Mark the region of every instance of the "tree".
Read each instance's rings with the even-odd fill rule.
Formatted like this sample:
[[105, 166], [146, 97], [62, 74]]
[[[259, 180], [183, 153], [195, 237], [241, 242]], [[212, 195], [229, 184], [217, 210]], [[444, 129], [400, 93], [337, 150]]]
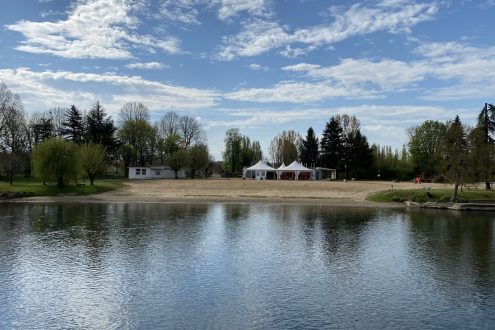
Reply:
[[331, 117], [329, 122], [326, 123], [325, 128], [323, 132], [322, 137], [320, 144], [321, 149], [320, 154], [320, 161], [323, 166], [329, 168], [336, 169], [340, 169], [342, 164], [343, 156], [343, 129], [337, 117]]
[[241, 145], [242, 137], [238, 128], [233, 128], [226, 131], [224, 140], [225, 146], [225, 151], [223, 152], [224, 166], [226, 172], [231, 174], [238, 173], [242, 168], [242, 162]]
[[190, 163], [189, 155], [187, 151], [183, 149], [180, 149], [168, 155], [167, 159], [167, 163], [170, 168], [174, 171], [175, 179], [178, 179], [178, 171], [187, 167]]
[[441, 170], [443, 143], [447, 128], [445, 124], [437, 121], [428, 120], [419, 126], [408, 129], [409, 139], [409, 149], [415, 169], [427, 178], [434, 178]]
[[348, 138], [346, 143], [347, 151], [346, 163], [348, 167], [350, 175], [353, 177], [368, 176], [372, 165], [373, 159], [373, 155], [368, 143], [367, 138], [361, 134], [360, 129], [356, 129], [358, 130], [350, 136]]
[[315, 135], [314, 131], [312, 127], [310, 127], [307, 132], [306, 138], [301, 141], [299, 155], [300, 153], [300, 158], [301, 162], [307, 166], [317, 166], [319, 159], [319, 142]]
[[495, 151], [495, 140], [493, 136], [495, 133], [495, 105], [485, 103], [483, 108], [478, 117], [478, 122], [476, 126], [469, 135], [469, 140], [471, 147], [471, 156], [470, 167], [475, 178], [485, 182], [485, 190], [491, 190], [491, 182], [493, 175], [495, 164], [494, 165]]
[[196, 173], [203, 171], [208, 167], [209, 163], [209, 154], [208, 149], [206, 145], [196, 145], [189, 148], [189, 167], [192, 179], [196, 179], [195, 178]]
[[108, 153], [113, 153], [117, 149], [118, 145], [115, 139], [114, 135], [116, 128], [113, 121], [110, 116], [108, 116], [104, 110], [103, 106], [98, 102], [96, 102], [89, 112], [87, 116], [87, 142], [91, 142], [95, 144], [100, 144], [105, 147]]
[[298, 152], [299, 148], [299, 144], [301, 143], [301, 139], [300, 134], [292, 130], [284, 131], [273, 138], [270, 144], [269, 148], [269, 152], [274, 164], [289, 164], [296, 160], [298, 160], [299, 156]]
[[164, 139], [169, 136], [172, 135], [178, 135], [179, 133], [179, 122], [181, 117], [176, 113], [171, 111], [172, 112], [167, 112], [166, 114], [161, 117], [158, 123], [158, 134]]
[[70, 140], [77, 144], [81, 144], [84, 140], [85, 132], [85, 127], [82, 115], [75, 105], [71, 105], [65, 114], [65, 118], [62, 124], [62, 128], [61, 132], [63, 137]]
[[117, 135], [121, 143], [132, 146], [137, 152], [137, 158], [136, 160], [140, 166], [144, 166], [147, 161], [152, 162], [155, 137], [155, 131], [153, 127], [149, 122], [149, 111], [147, 107], [140, 103], [130, 102], [125, 104], [121, 110], [119, 123], [120, 127], [117, 133]]
[[22, 103], [18, 95], [10, 91], [6, 84], [0, 82], [0, 133], [4, 131], [5, 126], [10, 119], [14, 114], [16, 109], [22, 108]]
[[33, 143], [36, 144], [40, 143], [54, 136], [54, 132], [52, 120], [49, 115], [50, 114], [44, 113], [34, 113], [31, 118], [29, 126], [32, 132]]
[[64, 133], [64, 126], [63, 124], [65, 120], [65, 109], [59, 107], [55, 107], [55, 108], [50, 109], [46, 115], [46, 117], [50, 119], [52, 124], [53, 134], [54, 136], [63, 137]]
[[250, 138], [245, 135], [241, 137], [241, 149], [240, 154], [241, 152], [242, 167], [250, 166], [262, 159], [262, 153], [260, 145], [258, 141], [251, 142]]
[[137, 153], [136, 149], [132, 146], [128, 144], [124, 144], [120, 146], [120, 155], [124, 162], [125, 174], [127, 178], [129, 174], [129, 167], [132, 163], [136, 161], [137, 157]]
[[445, 165], [445, 173], [451, 178], [454, 183], [454, 193], [450, 201], [457, 202], [458, 188], [462, 181], [466, 166], [467, 152], [467, 144], [465, 130], [458, 116], [457, 115], [453, 122], [447, 124], [447, 127], [443, 146], [445, 157], [444, 161]]
[[205, 142], [205, 133], [202, 127], [200, 122], [195, 118], [187, 116], [184, 116], [179, 119], [178, 125], [178, 129], [177, 131], [181, 139], [181, 146], [186, 149], [190, 147], [193, 144], [200, 144]]
[[81, 166], [83, 170], [88, 177], [90, 181], [92, 187], [97, 174], [101, 173], [105, 168], [105, 160], [106, 150], [102, 145], [90, 143], [86, 143], [81, 146], [79, 152], [80, 154]]
[[35, 146], [32, 156], [32, 165], [36, 175], [43, 179], [43, 183], [47, 179], [55, 179], [58, 187], [62, 187], [69, 180], [76, 180], [78, 175], [80, 172], [80, 159], [78, 155], [77, 145], [71, 141], [67, 141], [60, 138], [51, 138]]

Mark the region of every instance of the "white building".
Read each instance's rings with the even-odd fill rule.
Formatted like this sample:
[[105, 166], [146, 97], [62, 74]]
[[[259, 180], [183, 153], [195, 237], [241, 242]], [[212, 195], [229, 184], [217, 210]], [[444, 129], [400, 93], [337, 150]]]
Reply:
[[[131, 179], [174, 179], [175, 175], [174, 171], [169, 168], [164, 166], [153, 166], [149, 167], [129, 167], [129, 174], [128, 178]], [[178, 170], [178, 178], [186, 178], [185, 170]]]

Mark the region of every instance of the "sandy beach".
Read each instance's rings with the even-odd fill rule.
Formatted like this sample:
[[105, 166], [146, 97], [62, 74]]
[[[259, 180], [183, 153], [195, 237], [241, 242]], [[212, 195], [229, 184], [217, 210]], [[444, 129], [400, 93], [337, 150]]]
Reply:
[[126, 181], [123, 188], [117, 190], [96, 195], [82, 196], [34, 197], [17, 200], [23, 202], [116, 202], [151, 202], [196, 203], [214, 202], [257, 203], [312, 204], [354, 206], [381, 206], [396, 207], [400, 205], [385, 204], [367, 201], [366, 197], [376, 192], [393, 189], [450, 189], [452, 185], [442, 184], [415, 184], [407, 182], [375, 181], [264, 181], [233, 179], [222, 179], [170, 180], [134, 180]]

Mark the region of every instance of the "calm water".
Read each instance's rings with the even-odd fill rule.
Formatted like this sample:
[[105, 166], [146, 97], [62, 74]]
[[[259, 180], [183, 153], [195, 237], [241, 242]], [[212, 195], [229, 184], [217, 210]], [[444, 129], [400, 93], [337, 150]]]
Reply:
[[194, 205], [124, 204], [56, 205], [0, 204], [0, 328], [106, 328], [285, 328], [495, 328], [495, 216], [491, 214], [384, 210], [308, 206], [203, 204]]

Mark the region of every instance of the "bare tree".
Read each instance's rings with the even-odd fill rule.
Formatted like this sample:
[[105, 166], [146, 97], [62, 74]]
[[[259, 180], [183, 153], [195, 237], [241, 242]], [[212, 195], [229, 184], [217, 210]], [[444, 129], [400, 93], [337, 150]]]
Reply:
[[182, 116], [179, 121], [179, 125], [178, 129], [181, 140], [182, 147], [187, 148], [192, 145], [199, 144], [205, 142], [205, 133], [200, 122], [195, 118], [187, 116]]
[[137, 102], [128, 102], [124, 104], [120, 111], [119, 126], [121, 126], [125, 123], [131, 120], [140, 120], [148, 122], [150, 118], [150, 113], [148, 108], [144, 104]]
[[49, 110], [45, 117], [50, 118], [52, 124], [53, 134], [56, 136], [60, 136], [61, 138], [64, 134], [64, 128], [65, 128], [63, 124], [65, 121], [65, 116], [66, 110], [62, 108], [58, 107], [56, 107]]
[[22, 108], [22, 103], [18, 95], [12, 93], [4, 83], [0, 83], [0, 133], [2, 133], [10, 118], [14, 115], [15, 109]]
[[159, 122], [158, 123], [158, 134], [164, 139], [165, 139], [169, 136], [173, 135], [178, 134], [179, 128], [179, 122], [181, 118], [177, 113], [170, 111], [161, 117]]

